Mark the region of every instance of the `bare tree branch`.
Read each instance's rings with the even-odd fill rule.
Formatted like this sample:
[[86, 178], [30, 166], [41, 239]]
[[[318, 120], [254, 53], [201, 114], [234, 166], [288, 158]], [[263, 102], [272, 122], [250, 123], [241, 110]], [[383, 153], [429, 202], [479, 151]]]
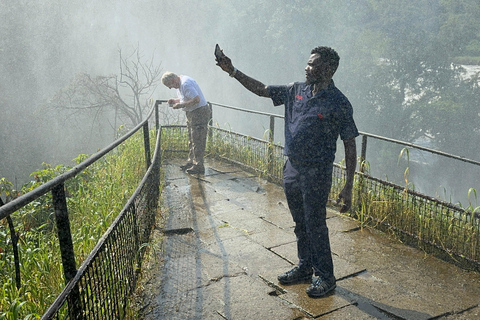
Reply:
[[75, 113], [79, 111], [96, 110], [95, 116], [92, 121], [98, 120], [99, 116], [102, 112], [114, 112], [126, 124], [134, 126], [143, 120], [143, 115], [149, 107], [149, 102], [160, 82], [161, 76], [161, 66], [155, 64], [153, 55], [149, 60], [144, 60], [137, 45], [131, 54], [124, 56], [121, 50], [118, 51], [119, 57], [119, 74], [115, 75], [101, 76], [92, 76], [88, 74], [77, 74], [70, 84], [66, 87], [58, 91], [49, 103], [49, 107], [55, 109], [60, 109], [64, 111]]

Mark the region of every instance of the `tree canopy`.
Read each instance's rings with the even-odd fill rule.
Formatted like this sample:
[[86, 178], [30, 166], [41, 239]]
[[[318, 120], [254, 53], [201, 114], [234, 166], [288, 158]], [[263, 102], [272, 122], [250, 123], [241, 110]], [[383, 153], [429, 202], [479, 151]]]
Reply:
[[[478, 149], [469, 147], [479, 138], [478, 95], [478, 81], [466, 81], [460, 65], [480, 63], [480, 7], [477, 0], [383, 0], [291, 1], [279, 0], [260, 2], [251, 0], [237, 1], [216, 0], [193, 3], [187, 0], [172, 2], [167, 0], [145, 1], [134, 5], [129, 1], [51, 1], [39, 3], [22, 0], [10, 3], [0, 2], [0, 77], [2, 125], [0, 129], [0, 150], [6, 160], [0, 166], [1, 173], [13, 171], [3, 165], [9, 161], [14, 166], [51, 161], [42, 154], [57, 148], [60, 137], [49, 138], [49, 142], [39, 141], [32, 147], [25, 144], [51, 132], [66, 130], [65, 122], [43, 114], [41, 107], [46, 100], [71, 98], [70, 111], [78, 118], [81, 102], [85, 112], [81, 120], [88, 123], [100, 114], [84, 106], [104, 106], [101, 110], [118, 110], [108, 115], [111, 127], [138, 122], [151, 92], [145, 87], [129, 87], [126, 75], [133, 69], [121, 69], [115, 72], [105, 67], [106, 61], [118, 60], [118, 48], [126, 49], [139, 42], [145, 51], [146, 43], [155, 42], [159, 50], [154, 52], [162, 59], [179, 60], [178, 65], [203, 77], [202, 89], [209, 85], [214, 93], [222, 92], [228, 103], [250, 103], [251, 95], [232, 93], [228, 84], [217, 82], [212, 52], [217, 41], [245, 72], [271, 85], [303, 80], [305, 64], [312, 48], [319, 45], [333, 46], [341, 56], [340, 67], [334, 79], [354, 105], [356, 119], [360, 130], [408, 141], [427, 136], [442, 150], [479, 159]], [[75, 84], [92, 89], [74, 98], [72, 88]], [[158, 75], [157, 67], [141, 57], [142, 64], [152, 67], [151, 79]], [[149, 84], [147, 78], [138, 83]], [[154, 55], [149, 49], [145, 56]], [[71, 135], [79, 136], [76, 130]]]

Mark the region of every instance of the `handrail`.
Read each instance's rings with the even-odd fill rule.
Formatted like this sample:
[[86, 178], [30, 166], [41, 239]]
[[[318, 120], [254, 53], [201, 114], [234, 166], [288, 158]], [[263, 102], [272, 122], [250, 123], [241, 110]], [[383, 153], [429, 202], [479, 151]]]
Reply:
[[96, 161], [126, 140], [140, 129], [149, 119], [156, 108], [157, 104], [151, 109], [144, 120], [126, 134], [98, 152], [92, 155], [82, 162], [66, 172], [48, 181], [40, 186], [29, 192], [7, 203], [0, 207], [0, 220], [13, 213], [30, 202], [49, 192], [69, 179], [74, 177]]
[[457, 160], [480, 166], [480, 162], [463, 157], [455, 155], [450, 154], [445, 152], [418, 145], [411, 143], [399, 140], [389, 138], [373, 134], [363, 132], [359, 132], [361, 135], [393, 143], [411, 147], [417, 149], [430, 152], [431, 153], [443, 156]]
[[[158, 103], [155, 103], [147, 114], [145, 119], [126, 134], [66, 172], [48, 181], [35, 189], [0, 207], [0, 219], [7, 218], [12, 214], [29, 203], [46, 194], [51, 192], [56, 225], [64, 275], [65, 283], [68, 284], [77, 274], [76, 258], [74, 250], [65, 188], [65, 181], [74, 177], [115, 148], [128, 139], [139, 130], [143, 128], [145, 159], [147, 173], [151, 166], [150, 147], [148, 122], [154, 111], [158, 130]], [[80, 299], [81, 295], [79, 287], [75, 286], [74, 290], [70, 291], [68, 295], [69, 303], [68, 302], [69, 313], [73, 315], [81, 313], [82, 307], [80, 303]], [[12, 238], [16, 236], [12, 230]], [[17, 281], [17, 287], [21, 282]]]
[[[479, 165], [480, 167], [480, 161], [477, 161], [463, 157], [451, 154], [445, 152], [422, 146], [412, 143], [390, 138], [377, 135], [361, 131], [359, 131], [359, 134], [366, 137], [370, 137], [375, 139], [402, 145], [420, 150], [427, 151], [431, 153], [439, 155], [458, 160], [472, 164]], [[211, 102], [211, 104], [221, 107], [239, 111], [267, 116], [281, 119], [285, 119], [283, 115], [274, 114], [260, 111], [230, 106], [218, 103]]]
[[[66, 172], [58, 176], [29, 192], [7, 203], [0, 207], [0, 220], [6, 217], [20, 208], [50, 191], [55, 187], [63, 183], [67, 180], [75, 176], [123, 142], [131, 136], [145, 124], [160, 103], [168, 102], [166, 100], [157, 100], [155, 104], [151, 109], [144, 120], [129, 132], [106, 147], [91, 156], [82, 162]], [[409, 147], [439, 155], [480, 166], [480, 162], [460, 156], [450, 154], [445, 152], [403, 141], [385, 137], [361, 131], [359, 133], [364, 136]], [[244, 112], [262, 115], [281, 119], [285, 116], [250, 109], [240, 108], [212, 102], [211, 104], [221, 107]], [[364, 160], [365, 155], [361, 155]], [[366, 143], [365, 140], [362, 144]]]
[[43, 315], [41, 320], [52, 319], [59, 308], [66, 301], [68, 297], [74, 290], [81, 278], [85, 275], [93, 260], [103, 248], [107, 239], [114, 232], [114, 226], [119, 224], [120, 219], [124, 219], [127, 210], [133, 206], [136, 199], [140, 196], [142, 187], [147, 184], [149, 178], [154, 170], [158, 170], [160, 159], [160, 137], [157, 136], [156, 144], [153, 156], [154, 162], [150, 166], [136, 189], [125, 205], [122, 210], [99, 240], [88, 256], [83, 262], [77, 271], [74, 277], [69, 281], [60, 295], [55, 300]]
[[244, 112], [249, 113], [257, 114], [262, 115], [274, 117], [283, 119], [285, 117], [282, 115], [274, 114], [255, 110], [242, 108], [230, 106], [222, 104], [211, 102], [212, 105], [220, 106], [221, 107], [230, 109]]
[[[139, 189], [147, 180], [148, 174], [160, 169], [149, 164], [150, 152], [147, 141], [148, 137], [145, 130], [148, 132], [148, 122], [154, 111], [156, 118], [156, 127], [158, 133], [159, 126], [158, 105], [168, 100], [157, 100], [143, 121], [125, 135], [91, 156], [66, 172], [56, 177], [31, 191], [0, 207], [0, 219], [5, 218], [30, 202], [51, 191], [54, 203], [56, 219], [64, 218], [68, 219], [65, 200], [64, 187], [64, 182], [75, 176], [116, 147], [128, 139], [142, 127], [144, 128], [145, 155], [147, 163], [147, 173], [140, 184], [122, 211], [121, 216], [134, 207], [134, 197], [140, 193]], [[62, 294], [55, 302], [58, 306], [68, 300], [69, 307], [76, 313], [77, 301], [80, 296], [79, 288], [75, 284], [82, 274], [88, 272], [87, 268], [88, 264], [85, 260], [77, 271], [75, 267], [74, 256], [72, 265], [65, 264], [69, 257], [65, 256], [62, 248], [66, 286]], [[433, 149], [398, 140], [363, 132], [359, 132], [363, 136], [362, 143], [362, 159], [365, 160], [366, 152], [367, 137], [388, 142], [394, 143], [473, 164], [480, 166], [480, 162]], [[285, 119], [282, 115], [247, 109], [209, 102], [209, 104], [224, 108], [270, 117], [270, 139], [266, 142], [268, 146], [266, 155], [269, 159], [273, 159], [273, 146], [274, 118]], [[105, 248], [98, 243], [89, 255], [89, 259]], [[156, 150], [153, 156], [155, 165], [159, 166], [157, 152], [160, 145], [160, 138], [158, 134]], [[381, 182], [389, 186], [396, 186], [361, 173], [360, 176], [367, 178], [373, 182]], [[455, 209], [459, 209], [458, 207], [449, 203], [443, 202], [435, 200], [445, 207]], [[101, 238], [102, 242], [114, 231], [111, 226]], [[408, 190], [415, 196], [426, 198], [424, 195]], [[274, 162], [269, 160], [269, 171]], [[46, 313], [53, 316], [53, 309]], [[64, 240], [59, 234], [60, 242]], [[59, 233], [63, 228], [58, 227]], [[152, 178], [159, 180], [159, 176]], [[41, 319], [50, 319], [48, 316]], [[112, 225], [117, 223], [117, 218]]]

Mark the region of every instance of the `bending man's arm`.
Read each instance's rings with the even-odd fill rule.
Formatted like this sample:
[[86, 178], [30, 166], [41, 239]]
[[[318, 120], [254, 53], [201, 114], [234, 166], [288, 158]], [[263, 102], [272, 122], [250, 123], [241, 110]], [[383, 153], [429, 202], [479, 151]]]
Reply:
[[216, 59], [218, 65], [222, 70], [226, 72], [240, 82], [246, 89], [259, 96], [264, 97], [271, 97], [267, 89], [267, 86], [261, 82], [246, 75], [240, 71], [235, 68], [232, 63], [230, 58], [228, 58], [222, 51], [222, 56], [220, 59]]
[[351, 206], [352, 198], [352, 192], [355, 172], [356, 166], [356, 145], [355, 138], [353, 138], [344, 140], [345, 155], [346, 175], [346, 183], [343, 189], [339, 194], [337, 202], [343, 199], [344, 204], [339, 212], [343, 213], [349, 210]]
[[185, 101], [182, 103], [180, 103], [180, 99], [177, 99], [176, 103], [172, 106], [174, 110], [175, 109], [178, 109], [191, 106], [199, 103], [200, 101], [200, 96], [197, 95], [197, 96], [192, 99]]

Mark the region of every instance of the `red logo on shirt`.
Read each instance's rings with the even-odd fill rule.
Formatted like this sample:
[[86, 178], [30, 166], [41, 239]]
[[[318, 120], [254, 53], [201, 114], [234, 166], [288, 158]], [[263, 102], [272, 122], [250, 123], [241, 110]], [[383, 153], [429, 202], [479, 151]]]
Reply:
[[323, 115], [319, 113], [318, 116], [320, 119], [323, 119]]
[[296, 99], [301, 100], [303, 100], [303, 97], [299, 95], [296, 95]]

